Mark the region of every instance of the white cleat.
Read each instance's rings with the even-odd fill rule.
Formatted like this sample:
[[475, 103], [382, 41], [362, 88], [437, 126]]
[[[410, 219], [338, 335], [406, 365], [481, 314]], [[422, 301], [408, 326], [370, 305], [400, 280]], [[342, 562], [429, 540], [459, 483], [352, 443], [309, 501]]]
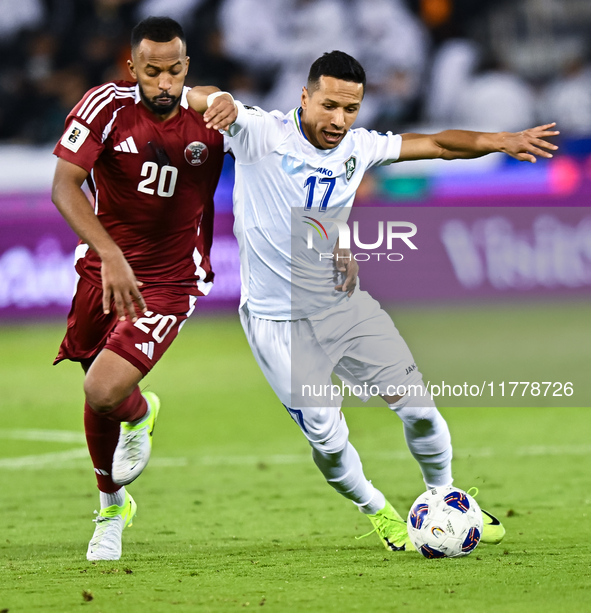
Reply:
[[148, 413], [142, 421], [134, 425], [128, 422], [122, 422], [117, 446], [114, 454], [111, 478], [117, 485], [127, 485], [136, 479], [148, 464], [152, 447], [152, 437], [155, 424], [160, 408], [160, 400], [153, 392], [147, 392], [143, 394], [148, 404]]
[[102, 509], [95, 520], [96, 526], [93, 536], [90, 541], [87, 552], [87, 560], [92, 561], [107, 560], [112, 561], [119, 560], [121, 556], [122, 548], [121, 542], [123, 529], [128, 526], [132, 526], [133, 520], [137, 510], [137, 506], [130, 494], [126, 492], [123, 506], [113, 505]]

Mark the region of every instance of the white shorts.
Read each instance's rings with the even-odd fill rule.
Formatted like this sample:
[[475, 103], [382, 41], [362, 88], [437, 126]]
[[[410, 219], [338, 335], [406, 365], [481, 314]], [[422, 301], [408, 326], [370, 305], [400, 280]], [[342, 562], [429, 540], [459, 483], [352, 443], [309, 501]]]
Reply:
[[[246, 306], [241, 309], [240, 318], [255, 358], [272, 388], [286, 408], [315, 407], [341, 407], [342, 394], [336, 394], [330, 377], [333, 371], [356, 395], [366, 401], [370, 395], [401, 395], [396, 391], [421, 383], [422, 375], [418, 370], [408, 347], [389, 316], [367, 292], [357, 290], [349, 300], [310, 318], [291, 321], [277, 321], [258, 318], [249, 313]], [[359, 386], [365, 392], [359, 393]]]

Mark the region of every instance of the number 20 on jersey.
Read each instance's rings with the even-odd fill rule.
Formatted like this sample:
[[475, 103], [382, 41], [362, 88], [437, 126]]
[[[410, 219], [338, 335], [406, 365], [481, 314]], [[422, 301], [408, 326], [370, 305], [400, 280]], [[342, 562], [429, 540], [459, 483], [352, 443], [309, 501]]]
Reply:
[[165, 165], [160, 168], [157, 163], [150, 161], [145, 161], [141, 170], [141, 176], [147, 178], [139, 182], [137, 189], [141, 192], [151, 195], [157, 194], [162, 197], [169, 197], [173, 196], [176, 184], [178, 173], [178, 168], [169, 165]]

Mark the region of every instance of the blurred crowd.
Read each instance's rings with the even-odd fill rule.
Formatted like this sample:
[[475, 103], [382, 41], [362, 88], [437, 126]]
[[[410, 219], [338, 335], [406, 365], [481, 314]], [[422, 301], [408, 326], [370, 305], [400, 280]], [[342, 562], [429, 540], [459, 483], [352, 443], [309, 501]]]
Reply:
[[591, 22], [591, 3], [586, 0], [363, 0], [0, 0], [0, 141], [6, 143], [48, 143], [58, 140], [67, 114], [89, 88], [112, 79], [128, 79], [129, 37], [132, 26], [147, 15], [167, 15], [179, 21], [185, 29], [191, 61], [188, 84], [212, 84], [231, 91], [243, 102], [286, 111], [297, 105], [311, 63], [324, 52], [339, 48], [356, 57], [365, 67], [369, 82], [358, 125], [397, 132], [408, 126], [460, 127], [487, 130], [519, 130], [541, 122], [558, 121], [563, 132], [577, 136], [591, 135], [591, 68], [588, 45]]

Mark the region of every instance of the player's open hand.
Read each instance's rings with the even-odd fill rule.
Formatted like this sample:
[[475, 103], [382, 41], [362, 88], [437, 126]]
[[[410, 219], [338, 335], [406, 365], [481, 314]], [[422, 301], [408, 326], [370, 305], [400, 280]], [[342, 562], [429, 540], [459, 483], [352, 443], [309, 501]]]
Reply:
[[134, 273], [123, 255], [119, 253], [109, 257], [103, 258], [101, 271], [103, 288], [103, 312], [106, 314], [110, 313], [112, 301], [114, 302], [119, 321], [124, 321], [127, 313], [134, 323], [137, 319], [135, 303], [142, 313], [146, 312], [147, 308], [139, 289], [142, 283], [136, 279]]
[[518, 133], [501, 133], [502, 142], [500, 150], [521, 161], [528, 161], [534, 164], [537, 160], [536, 156], [547, 158], [553, 158], [551, 151], [558, 150], [557, 146], [544, 139], [558, 135], [560, 131], [552, 130], [556, 122], [532, 128]]
[[204, 112], [204, 118], [207, 128], [218, 130], [227, 130], [236, 120], [238, 112], [236, 105], [229, 94], [224, 94], [215, 98], [208, 109]]
[[354, 292], [357, 282], [359, 270], [359, 266], [349, 249], [343, 249], [337, 246], [333, 251], [335, 267], [341, 273], [346, 273], [346, 278], [342, 284], [335, 286], [336, 291], [348, 292], [347, 293], [350, 298]]

